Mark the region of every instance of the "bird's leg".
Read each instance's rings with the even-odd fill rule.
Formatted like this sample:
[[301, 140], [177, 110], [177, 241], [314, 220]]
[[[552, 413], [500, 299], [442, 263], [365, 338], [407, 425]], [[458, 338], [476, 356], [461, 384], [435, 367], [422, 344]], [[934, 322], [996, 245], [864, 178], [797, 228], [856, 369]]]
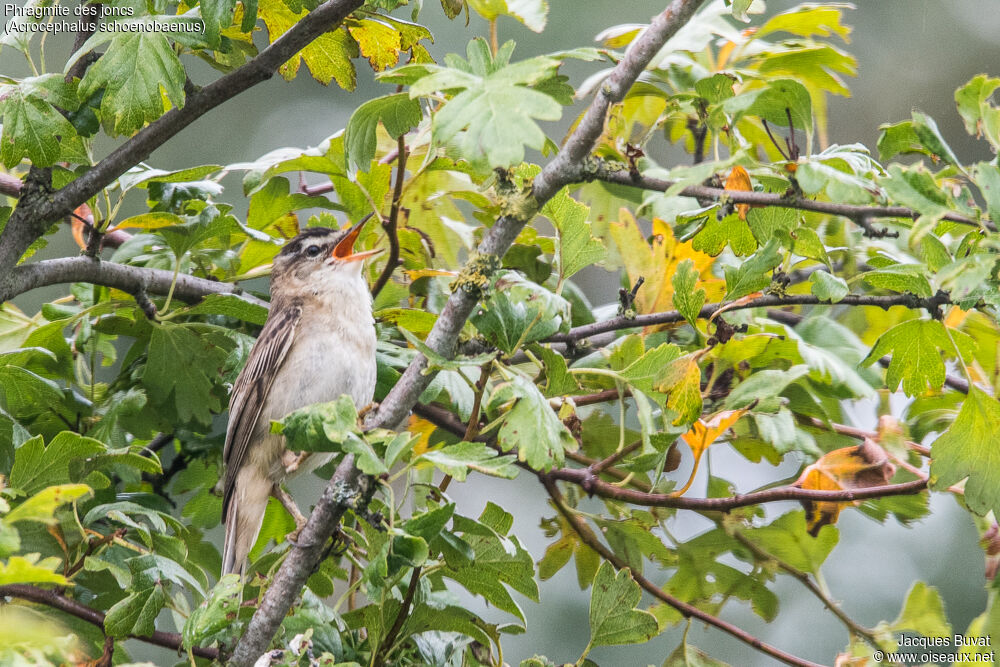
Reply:
[[296, 524], [296, 529], [285, 537], [294, 544], [308, 520], [306, 516], [302, 514], [294, 500], [277, 482], [272, 486], [272, 494], [283, 506], [291, 515]]
[[300, 466], [311, 454], [311, 452], [301, 452], [297, 454], [287, 450], [283, 452], [282, 459], [282, 463], [285, 469], [285, 474], [289, 475], [297, 470]]

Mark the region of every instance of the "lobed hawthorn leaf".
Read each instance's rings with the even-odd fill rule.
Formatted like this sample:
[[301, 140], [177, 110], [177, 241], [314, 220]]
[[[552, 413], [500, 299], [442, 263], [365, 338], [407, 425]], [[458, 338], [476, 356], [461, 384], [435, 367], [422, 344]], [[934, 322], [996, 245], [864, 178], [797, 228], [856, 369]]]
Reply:
[[86, 150], [76, 130], [60, 111], [71, 112], [78, 108], [75, 84], [65, 83], [59, 74], [45, 74], [37, 77], [28, 77], [16, 84], [10, 83], [0, 84], [0, 163], [9, 169], [17, 165], [26, 157], [35, 167], [50, 167], [61, 160], [71, 162], [87, 162]]
[[567, 330], [571, 322], [571, 308], [569, 302], [561, 296], [525, 278], [515, 271], [504, 270], [496, 272], [492, 280], [489, 295], [469, 320], [487, 340], [508, 354], [513, 353], [519, 345], [543, 339], [558, 332]]
[[361, 55], [367, 58], [374, 71], [379, 72], [398, 63], [400, 51], [402, 47], [402, 35], [393, 26], [379, 18], [371, 17], [355, 22], [347, 22], [347, 29], [350, 34], [357, 42]]
[[469, 472], [474, 471], [491, 476], [512, 479], [516, 477], [519, 471], [514, 464], [517, 458], [514, 454], [502, 455], [483, 443], [462, 442], [439, 449], [428, 451], [421, 456], [422, 460], [429, 461], [446, 474], [452, 476], [457, 482], [464, 482]]
[[48, 446], [44, 446], [41, 435], [27, 441], [16, 450], [14, 464], [9, 476], [7, 486], [30, 494], [34, 494], [52, 485], [71, 483], [70, 464], [105, 451], [105, 445], [99, 441], [65, 430], [52, 438]]
[[519, 375], [514, 375], [511, 379], [498, 385], [494, 388], [487, 404], [488, 414], [502, 415], [502, 423], [498, 436], [498, 443], [504, 452], [517, 448], [517, 457], [536, 470], [546, 470], [563, 465], [566, 451], [576, 451], [578, 445], [576, 440], [549, 405], [547, 400], [533, 383]]
[[816, 573], [839, 541], [839, 532], [834, 525], [823, 525], [815, 536], [808, 534], [805, 512], [798, 510], [783, 514], [768, 525], [744, 530], [743, 535], [763, 550], [802, 571]]
[[892, 632], [897, 633], [905, 631], [915, 632], [925, 637], [952, 637], [952, 632], [940, 594], [936, 588], [918, 580], [911, 587], [907, 594], [903, 607], [898, 616], [890, 626]]
[[[279, 71], [286, 80], [292, 80], [296, 75], [301, 62], [305, 62], [312, 76], [318, 81], [326, 85], [335, 80], [340, 87], [349, 91], [354, 90], [356, 83], [356, 69], [351, 59], [358, 56], [358, 44], [346, 29], [337, 29], [324, 33], [292, 57], [280, 67]], [[268, 39], [271, 44], [308, 14], [307, 10], [294, 11], [282, 0], [259, 0], [258, 13], [268, 31]]]
[[597, 572], [593, 584], [590, 606], [590, 618], [591, 646], [599, 646], [643, 643], [658, 633], [658, 625], [655, 617], [651, 613], [634, 608], [642, 598], [641, 588], [633, 579], [629, 570], [624, 568], [616, 573], [611, 563], [605, 561]]
[[536, 120], [556, 121], [561, 117], [562, 105], [557, 99], [532, 87], [555, 77], [560, 61], [544, 55], [509, 65], [513, 42], [506, 43], [494, 58], [486, 41], [477, 37], [468, 44], [467, 61], [453, 55], [446, 59], [450, 66], [426, 65], [408, 65], [394, 71], [388, 79], [410, 82], [410, 97], [433, 95], [438, 91], [454, 91], [458, 92], [436, 114], [432, 122], [432, 131], [437, 144], [452, 144], [461, 155], [474, 164], [492, 167], [506, 167], [523, 162], [525, 146], [541, 150], [547, 140]]
[[966, 479], [964, 500], [969, 509], [978, 514], [983, 515], [990, 511], [1000, 511], [1000, 456], [995, 445], [996, 433], [1000, 431], [1000, 402], [976, 387], [972, 386], [953, 423], [932, 445], [933, 455], [930, 471], [930, 488], [941, 490]]
[[79, 86], [79, 97], [86, 99], [103, 88], [104, 92], [101, 103], [101, 117], [104, 125], [111, 134], [131, 135], [148, 123], [160, 117], [166, 110], [165, 101], [176, 107], [184, 106], [185, 70], [166, 36], [161, 33], [140, 31], [115, 34], [104, 54], [89, 67]]
[[556, 255], [558, 263], [560, 283], [587, 266], [599, 263], [607, 257], [607, 250], [601, 241], [593, 237], [591, 224], [587, 221], [590, 209], [569, 196], [568, 189], [564, 188], [546, 203], [541, 212], [552, 221], [557, 233], [558, 243], [556, 247]]
[[[946, 370], [942, 355], [952, 358], [959, 356], [946, 329], [940, 321], [915, 319], [904, 322], [883, 333], [861, 365], [868, 366], [891, 352], [892, 358], [886, 373], [886, 386], [894, 392], [902, 383], [903, 391], [910, 396], [919, 395], [928, 389], [937, 390], [943, 386], [946, 376]], [[971, 339], [965, 334], [956, 330], [951, 330], [951, 335], [962, 341], [964, 345], [973, 345]], [[961, 350], [964, 356], [967, 350]]]
[[210, 425], [213, 413], [221, 409], [220, 398], [212, 391], [228, 358], [228, 351], [219, 346], [216, 341], [205, 335], [200, 335], [191, 326], [164, 322], [153, 327], [148, 350], [148, 356], [141, 380], [148, 396], [154, 405], [162, 406], [170, 405], [181, 422]]
[[547, 0], [468, 0], [470, 6], [479, 14], [488, 21], [494, 20], [500, 16], [508, 16], [517, 20], [534, 32], [539, 33], [543, 31], [547, 23], [548, 5]]

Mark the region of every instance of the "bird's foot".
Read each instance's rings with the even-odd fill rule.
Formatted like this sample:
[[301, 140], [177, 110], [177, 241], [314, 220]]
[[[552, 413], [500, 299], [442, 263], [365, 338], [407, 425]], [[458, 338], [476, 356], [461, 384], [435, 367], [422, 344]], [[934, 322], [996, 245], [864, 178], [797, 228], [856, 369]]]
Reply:
[[360, 423], [367, 414], [373, 410], [377, 410], [379, 406], [378, 402], [373, 401], [361, 408], [358, 412], [358, 419]]
[[311, 452], [304, 452], [296, 453], [286, 450], [282, 456], [282, 462], [287, 476], [298, 470], [301, 465], [311, 454]]

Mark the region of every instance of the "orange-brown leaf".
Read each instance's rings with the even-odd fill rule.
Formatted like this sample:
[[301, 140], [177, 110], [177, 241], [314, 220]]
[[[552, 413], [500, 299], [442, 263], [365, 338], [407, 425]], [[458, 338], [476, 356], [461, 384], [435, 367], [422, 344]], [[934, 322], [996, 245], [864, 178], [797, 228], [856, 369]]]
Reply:
[[[749, 192], [753, 190], [749, 174], [742, 166], [737, 165], [733, 167], [725, 183], [725, 190], [745, 191]], [[750, 208], [750, 204], [737, 204], [736, 209], [741, 220], [746, 220], [748, 212]]]
[[694, 458], [694, 464], [689, 479], [682, 488], [672, 494], [678, 496], [683, 495], [690, 487], [695, 477], [702, 456], [709, 446], [715, 442], [748, 411], [744, 409], [719, 412], [707, 422], [702, 419], [697, 420], [689, 431], [682, 436], [683, 440], [687, 443], [691, 450]]
[[[884, 448], [872, 439], [866, 438], [861, 445], [831, 451], [806, 468], [795, 484], [798, 488], [831, 491], [836, 491], [886, 486], [896, 471]], [[807, 526], [811, 535], [816, 536], [822, 526], [836, 522], [845, 503], [802, 501], [807, 517]]]

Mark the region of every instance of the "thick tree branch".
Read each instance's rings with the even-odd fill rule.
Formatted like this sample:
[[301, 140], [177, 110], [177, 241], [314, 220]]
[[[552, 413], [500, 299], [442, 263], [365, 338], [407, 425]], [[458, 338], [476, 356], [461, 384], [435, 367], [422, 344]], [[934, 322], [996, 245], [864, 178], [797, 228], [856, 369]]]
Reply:
[[[59, 283], [84, 282], [115, 288], [134, 294], [139, 293], [167, 294], [173, 279], [172, 271], [131, 266], [84, 256], [52, 259], [19, 266], [9, 273], [8, 279], [0, 286], [0, 303], [20, 294], [36, 288]], [[237, 285], [179, 274], [173, 295], [186, 302], [196, 302], [210, 294], [235, 294], [252, 303], [266, 307], [267, 303], [241, 290]]]
[[[517, 207], [518, 212], [502, 216], [490, 229], [477, 249], [477, 255], [467, 264], [463, 274], [475, 272], [480, 276], [487, 276], [509, 248], [520, 231], [534, 216], [538, 209], [563, 187], [575, 181], [581, 164], [588, 157], [603, 129], [608, 109], [621, 100], [660, 49], [693, 15], [703, 0], [673, 0], [631, 44], [625, 55], [599, 90], [583, 118], [557, 155], [534, 179], [531, 191]], [[428, 362], [423, 355], [419, 355], [410, 365], [379, 407], [366, 422], [370, 426], [395, 426], [402, 421], [435, 374], [424, 374]], [[480, 298], [479, 290], [457, 287], [452, 293], [425, 342], [435, 352], [449, 358], [454, 356], [459, 333]]]
[[[487, 276], [500, 261], [520, 231], [544, 203], [574, 179], [575, 164], [587, 157], [603, 128], [608, 108], [622, 98], [653, 57], [673, 34], [688, 21], [703, 0], [672, 0], [664, 12], [658, 15], [644, 33], [634, 41], [559, 154], [536, 178], [518, 213], [501, 217], [489, 231], [477, 249], [477, 255], [467, 264], [465, 272], [478, 271]], [[278, 571], [248, 629], [237, 645], [232, 664], [249, 667], [266, 648], [318, 560], [300, 554], [300, 547], [295, 547]], [[404, 419], [434, 375], [424, 375], [428, 360], [420, 354], [408, 367], [376, 411], [371, 412], [366, 420], [367, 427], [395, 427]], [[453, 291], [426, 340], [427, 345], [437, 353], [449, 358], [454, 356], [460, 331], [481, 296], [479, 290], [458, 288]], [[343, 485], [373, 485], [357, 471], [352, 471], [350, 479], [337, 484], [337, 477], [345, 477], [338, 466], [338, 475], [331, 482], [312, 514], [305, 530], [326, 539], [334, 530], [343, 514], [335, 499], [345, 491]], [[303, 534], [302, 543], [311, 543]]]
[[297, 541], [292, 547], [264, 594], [261, 603], [235, 648], [228, 665], [238, 667], [251, 667], [268, 648], [273, 637], [310, 576], [326, 554], [328, 543], [346, 511], [366, 506], [375, 487], [354, 465], [354, 456], [348, 453], [341, 462], [311, 514]]
[[4, 195], [15, 198], [20, 196], [22, 183], [21, 180], [14, 176], [8, 174], [0, 173], [0, 195]]
[[[928, 298], [920, 297], [909, 293], [883, 296], [849, 294], [836, 303], [822, 300], [811, 294], [787, 295], [771, 294], [752, 299], [704, 305], [699, 314], [699, 318], [708, 318], [721, 309], [728, 310], [738, 310], [762, 307], [771, 308], [785, 306], [820, 305], [859, 306], [871, 306], [886, 309], [895, 306], [905, 306], [912, 309], [923, 308], [931, 310], [950, 303], [950, 296], [940, 291], [937, 295]], [[546, 342], [576, 342], [603, 333], [660, 324], [683, 322], [684, 317], [679, 311], [664, 311], [631, 317], [618, 317], [573, 328], [568, 333], [552, 335]]]
[[542, 476], [541, 480], [557, 509], [567, 521], [584, 543], [619, 570], [628, 569], [634, 579], [646, 592], [677, 610], [687, 618], [696, 618], [728, 634], [758, 650], [786, 664], [798, 667], [819, 667], [816, 663], [794, 656], [766, 643], [738, 627], [706, 612], [671, 595], [639, 573], [633, 570], [621, 559], [608, 549], [588, 525], [575, 513], [567, 507], [561, 493], [553, 479]]
[[[0, 585], [0, 598], [10, 597], [34, 602], [64, 612], [104, 630], [105, 614], [54, 591], [23, 584]], [[145, 642], [177, 651], [184, 651], [182, 636], [177, 633], [154, 631], [151, 635], [143, 636], [133, 635], [132, 638]], [[219, 656], [218, 650], [214, 648], [193, 647], [192, 651], [195, 656], [216, 660]]]
[[[818, 212], [846, 217], [856, 222], [869, 232], [871, 228], [870, 220], [880, 218], [900, 218], [915, 219], [921, 214], [910, 208], [902, 206], [857, 205], [818, 201], [799, 196], [790, 196], [774, 193], [727, 190], [700, 185], [693, 185], [679, 190], [676, 195], [703, 199], [718, 200], [725, 198], [735, 204], [749, 204], [755, 206], [773, 206]], [[584, 180], [596, 180], [620, 185], [631, 186], [647, 190], [664, 192], [675, 185], [671, 181], [640, 175], [636, 176], [626, 170], [610, 169], [602, 166], [591, 172], [580, 171], [580, 177]], [[979, 221], [959, 213], [949, 212], [943, 218], [947, 220], [978, 227], [982, 224], [991, 231], [998, 231], [993, 221]]]
[[156, 149], [201, 116], [250, 88], [270, 78], [281, 65], [318, 37], [340, 23], [352, 12], [363, 4], [363, 0], [328, 0], [312, 11], [246, 64], [187, 96], [184, 106], [172, 109], [113, 151], [83, 175], [52, 194], [27, 200], [23, 196], [0, 236], [0, 293], [6, 292], [6, 272], [13, 267], [30, 244], [45, 232], [48, 226], [69, 214], [78, 206], [112, 183], [123, 173], [146, 158]]

